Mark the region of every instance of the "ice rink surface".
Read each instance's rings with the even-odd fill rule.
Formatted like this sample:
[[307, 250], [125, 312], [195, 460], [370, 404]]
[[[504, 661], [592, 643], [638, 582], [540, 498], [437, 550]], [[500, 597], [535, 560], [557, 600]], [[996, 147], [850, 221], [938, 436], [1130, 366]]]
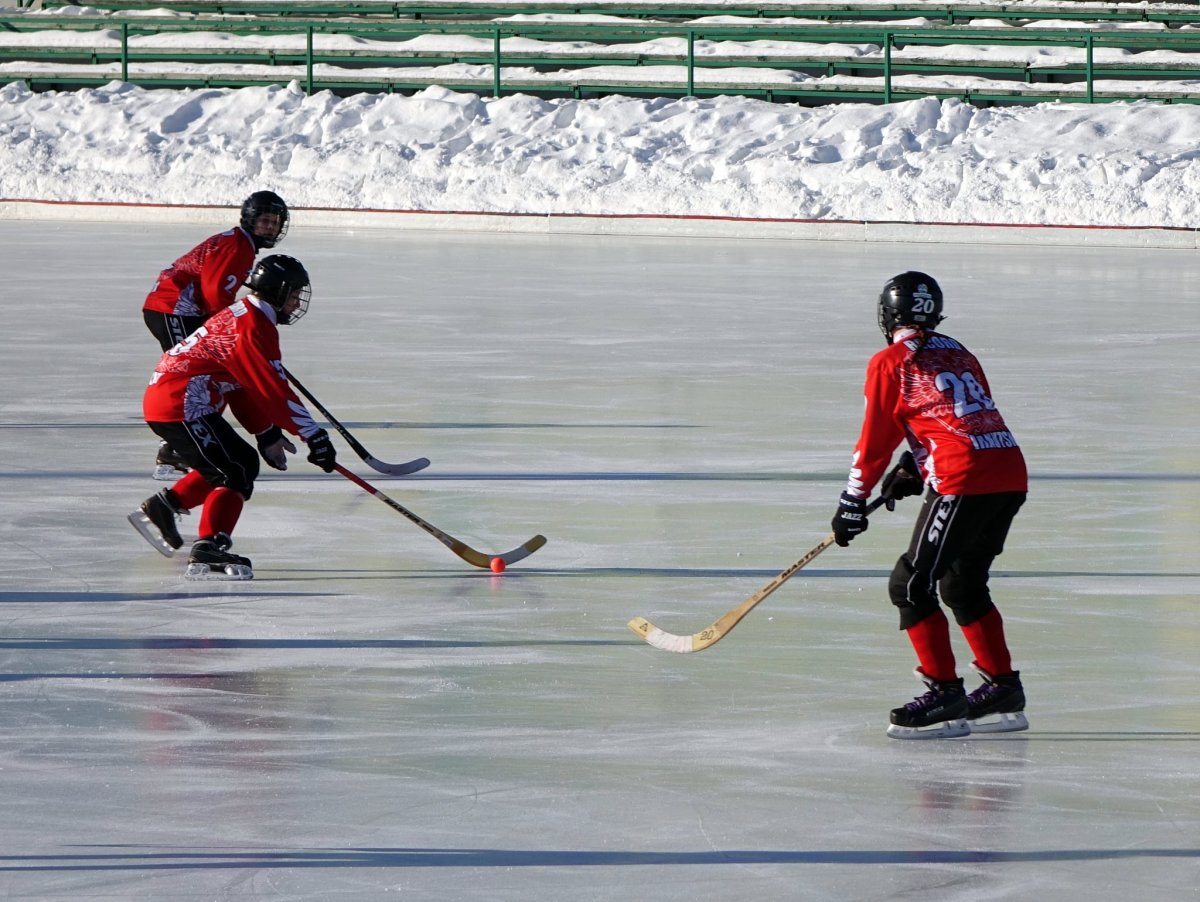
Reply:
[[[476, 570], [351, 482], [296, 459], [288, 473], [266, 471], [234, 537], [257, 571], [251, 583], [189, 583], [129, 527], [125, 515], [161, 485], [149, 479], [156, 441], [140, 420], [140, 396], [158, 353], [138, 310], [158, 270], [212, 229], [0, 222], [4, 268], [0, 395], [0, 655], [0, 899], [830, 900], [1200, 899], [1200, 560], [1199, 257], [1183, 251], [313, 231], [299, 219], [280, 250], [303, 259], [315, 281], [309, 316], [282, 332], [285, 364], [378, 459], [429, 457], [433, 466], [407, 480], [376, 475], [335, 435], [341, 461], [439, 528], [488, 553], [544, 532], [550, 544], [502, 576]], [[709, 651], [679, 656], [646, 646], [624, 624], [638, 614], [675, 633], [694, 633], [759, 588], [826, 535], [859, 426], [864, 362], [881, 345], [873, 300], [887, 277], [912, 267], [934, 274], [947, 294], [946, 330], [978, 354], [1031, 466], [1031, 493], [992, 581], [1029, 697], [1029, 733], [922, 743], [886, 739], [887, 710], [917, 695], [913, 657], [885, 595], [886, 575], [906, 542], [916, 501], [876, 514], [866, 536], [818, 557]]]

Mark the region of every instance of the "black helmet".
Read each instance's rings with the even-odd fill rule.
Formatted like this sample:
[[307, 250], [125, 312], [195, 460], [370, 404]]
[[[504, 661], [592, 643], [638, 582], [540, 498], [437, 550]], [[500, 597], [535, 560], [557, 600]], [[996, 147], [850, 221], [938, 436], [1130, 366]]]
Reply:
[[910, 271], [895, 276], [886, 283], [880, 294], [878, 312], [879, 326], [889, 345], [892, 341], [892, 332], [896, 326], [909, 325], [924, 329], [933, 329], [942, 321], [943, 295], [938, 283], [931, 277], [921, 272]]
[[[257, 249], [274, 247], [285, 235], [288, 229], [289, 213], [286, 203], [276, 193], [269, 191], [259, 191], [252, 194], [243, 202], [240, 218], [240, 225], [253, 239]], [[255, 235], [255, 223], [260, 215], [275, 214], [280, 217], [280, 230], [274, 238]]]
[[[311, 285], [309, 276], [304, 266], [295, 258], [284, 255], [270, 255], [259, 261], [251, 272], [246, 283], [254, 295], [275, 309], [278, 323], [282, 325], [294, 323], [306, 313], [311, 295]], [[299, 306], [289, 314], [282, 309], [295, 290], [301, 290]]]

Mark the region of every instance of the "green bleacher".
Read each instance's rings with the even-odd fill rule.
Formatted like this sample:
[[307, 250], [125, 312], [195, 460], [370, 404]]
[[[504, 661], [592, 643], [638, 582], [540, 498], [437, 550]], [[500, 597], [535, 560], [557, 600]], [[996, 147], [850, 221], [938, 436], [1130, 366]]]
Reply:
[[768, 3], [736, 0], [719, 4], [654, 0], [642, 4], [621, 0], [579, 2], [508, 2], [457, 0], [354, 0], [345, 3], [328, 0], [104, 0], [83, 3], [70, 0], [42, 0], [43, 8], [76, 6], [115, 11], [147, 11], [164, 9], [189, 14], [214, 14], [345, 17], [350, 16], [427, 19], [480, 18], [538, 14], [579, 15], [603, 15], [629, 19], [688, 20], [716, 16], [734, 16], [759, 19], [798, 17], [831, 21], [894, 21], [917, 18], [937, 19], [944, 24], [961, 24], [980, 19], [1017, 20], [1079, 20], [1099, 22], [1158, 22], [1174, 26], [1200, 21], [1200, 4], [1196, 0], [1168, 3], [1098, 3], [1093, 0], [1049, 0], [1037, 3], [1021, 2], [968, 3], [939, 0], [924, 2], [891, 3], [813, 0]]
[[595, 96], [612, 93], [671, 96], [730, 94], [820, 103], [850, 100], [888, 102], [922, 96], [956, 97], [976, 104], [1150, 99], [1165, 102], [1200, 103], [1200, 4], [1098, 4], [1091, 2], [964, 4], [749, 3], [714, 6], [662, 3], [513, 3], [274, 0], [102, 0], [73, 12], [71, 4], [49, 0], [42, 11], [21, 9], [0, 14], [0, 82], [23, 80], [36, 90], [101, 85], [113, 80], [162, 87], [229, 87], [297, 82], [306, 90], [410, 92], [432, 85], [494, 95], [522, 92], [548, 96]]

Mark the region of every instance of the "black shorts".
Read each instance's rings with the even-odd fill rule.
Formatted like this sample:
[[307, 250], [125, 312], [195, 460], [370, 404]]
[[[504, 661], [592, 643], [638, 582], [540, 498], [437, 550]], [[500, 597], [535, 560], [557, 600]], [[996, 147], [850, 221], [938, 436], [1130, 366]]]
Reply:
[[144, 320], [149, 330], [159, 342], [164, 352], [169, 350], [187, 337], [204, 323], [208, 317], [202, 316], [183, 316], [152, 311], [143, 309]]
[[257, 450], [240, 436], [231, 424], [219, 414], [211, 414], [197, 419], [181, 422], [148, 422], [149, 427], [175, 450], [189, 467], [198, 471], [212, 487], [227, 487], [241, 493], [246, 500], [250, 499], [260, 466]]
[[989, 571], [994, 560], [1002, 551], [1012, 522], [1027, 497], [1025, 491], [963, 496], [941, 495], [931, 490], [926, 495], [907, 550], [898, 560], [889, 580], [889, 593], [893, 604], [900, 608], [900, 629], [907, 629], [934, 613], [940, 601], [953, 611], [957, 624], [969, 625], [985, 615], [994, 607], [988, 587]]

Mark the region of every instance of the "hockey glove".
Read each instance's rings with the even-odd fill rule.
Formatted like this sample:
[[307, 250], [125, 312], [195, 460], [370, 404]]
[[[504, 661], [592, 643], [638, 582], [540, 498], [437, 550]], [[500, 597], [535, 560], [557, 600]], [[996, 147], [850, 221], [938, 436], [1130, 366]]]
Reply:
[[287, 470], [286, 453], [296, 453], [296, 447], [283, 433], [279, 426], [273, 426], [256, 436], [257, 445], [261, 456], [268, 465], [277, 470]]
[[869, 525], [866, 510], [866, 503], [864, 499], [858, 498], [844, 491], [840, 496], [838, 509], [832, 521], [832, 529], [836, 543], [842, 547], [848, 546], [853, 538], [867, 530]]
[[336, 452], [325, 429], [320, 429], [307, 440], [309, 451], [307, 460], [327, 473], [333, 472], [336, 461]]
[[885, 501], [885, 505], [889, 511], [894, 511], [896, 501], [909, 496], [922, 494], [924, 486], [919, 467], [910, 451], [904, 451], [896, 465], [883, 479], [880, 492]]

